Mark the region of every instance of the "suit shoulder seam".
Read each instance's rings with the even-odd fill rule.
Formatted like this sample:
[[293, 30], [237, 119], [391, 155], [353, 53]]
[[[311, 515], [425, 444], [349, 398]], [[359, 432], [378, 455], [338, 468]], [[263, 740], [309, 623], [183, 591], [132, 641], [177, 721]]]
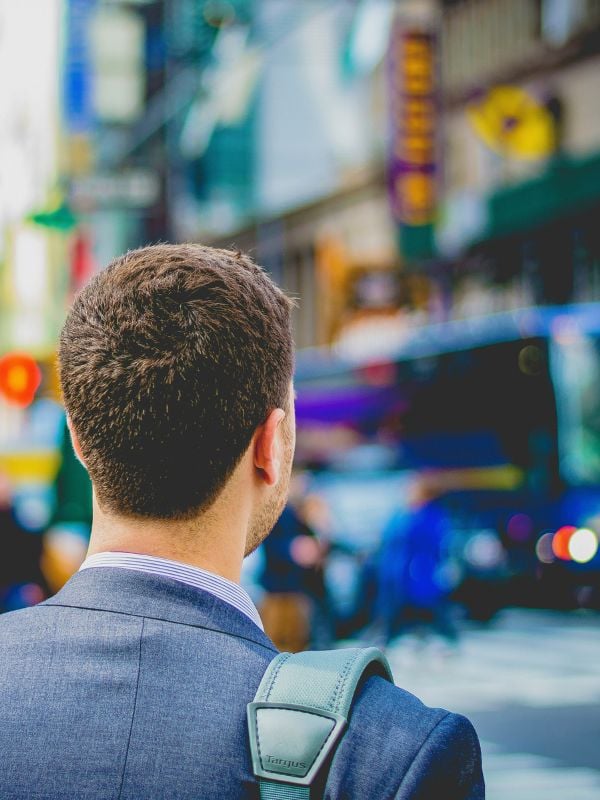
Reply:
[[46, 603], [40, 604], [35, 608], [43, 607], [48, 608], [57, 607], [99, 612], [131, 617], [138, 619], [149, 620], [196, 629], [205, 630], [250, 642], [270, 652], [278, 653], [277, 649], [250, 637], [206, 625], [197, 624], [184, 622], [146, 614], [137, 614], [130, 612], [107, 609], [102, 609], [95, 607], [82, 606], [78, 605], [76, 606], [63, 603]]
[[141, 669], [142, 651], [142, 647], [144, 628], [146, 619], [142, 616], [142, 621], [139, 640], [138, 667], [131, 720], [129, 733], [126, 748], [120, 787], [119, 789], [118, 800], [121, 798], [124, 786], [128, 760], [130, 746], [132, 737], [136, 711]]

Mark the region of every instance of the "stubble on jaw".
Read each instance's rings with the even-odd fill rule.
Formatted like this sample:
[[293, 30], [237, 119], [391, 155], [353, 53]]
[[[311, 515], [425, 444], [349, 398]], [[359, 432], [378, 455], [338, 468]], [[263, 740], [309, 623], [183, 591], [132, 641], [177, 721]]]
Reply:
[[282, 433], [284, 448], [284, 456], [280, 480], [273, 489], [273, 493], [265, 504], [254, 516], [250, 523], [244, 556], [245, 557], [254, 552], [270, 533], [283, 511], [288, 499], [294, 453], [295, 439], [292, 418], [286, 414], [282, 428]]

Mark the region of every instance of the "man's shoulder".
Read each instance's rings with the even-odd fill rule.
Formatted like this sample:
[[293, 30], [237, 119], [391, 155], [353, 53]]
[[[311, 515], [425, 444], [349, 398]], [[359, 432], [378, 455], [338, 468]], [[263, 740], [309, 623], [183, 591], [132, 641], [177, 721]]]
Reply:
[[448, 716], [449, 712], [443, 709], [429, 707], [411, 693], [382, 678], [375, 677], [366, 681], [359, 691], [354, 702], [348, 732], [348, 739], [355, 747], [378, 748], [384, 730], [388, 739], [394, 742], [394, 747], [404, 753], [410, 753], [421, 745], [435, 728]]
[[42, 619], [37, 610], [37, 606], [14, 610], [0, 614], [0, 640], [14, 632], [18, 634], [31, 628], [37, 621]]
[[456, 798], [481, 798], [483, 794], [479, 743], [472, 725], [465, 717], [439, 708], [428, 707], [415, 696], [379, 677], [367, 680], [355, 699], [347, 733], [342, 740], [332, 766], [328, 787], [331, 797], [350, 796], [403, 798], [443, 796], [449, 800]]

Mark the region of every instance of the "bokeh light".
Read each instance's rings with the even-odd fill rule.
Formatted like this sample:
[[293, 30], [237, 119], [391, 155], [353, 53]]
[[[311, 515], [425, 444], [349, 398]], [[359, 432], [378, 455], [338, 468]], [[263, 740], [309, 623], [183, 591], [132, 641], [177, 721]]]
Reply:
[[538, 540], [536, 546], [536, 554], [539, 561], [545, 564], [549, 564], [555, 561], [556, 557], [554, 553], [552, 545], [554, 536], [554, 532], [545, 532]]
[[542, 371], [544, 366], [544, 356], [542, 351], [539, 347], [532, 345], [527, 345], [519, 351], [518, 360], [519, 368], [522, 373], [533, 376], [539, 375]]
[[571, 537], [576, 530], [575, 526], [566, 525], [559, 528], [553, 536], [552, 545], [552, 549], [556, 557], [562, 560], [570, 560], [571, 557], [569, 551], [569, 541]]
[[533, 521], [529, 515], [522, 513], [517, 513], [510, 518], [507, 524], [507, 535], [513, 540], [519, 542], [527, 541], [531, 535], [533, 528]]
[[584, 527], [575, 531], [570, 537], [568, 541], [568, 551], [571, 558], [576, 562], [582, 564], [590, 562], [597, 554], [599, 545], [597, 533]]
[[41, 381], [41, 372], [35, 360], [29, 355], [25, 353], [10, 353], [0, 357], [0, 394], [10, 403], [23, 407], [28, 406], [33, 400]]
[[502, 561], [504, 557], [504, 552], [501, 543], [495, 534], [491, 532], [482, 531], [474, 536], [468, 543], [465, 549], [466, 560], [473, 566], [483, 569], [492, 569], [498, 566]]

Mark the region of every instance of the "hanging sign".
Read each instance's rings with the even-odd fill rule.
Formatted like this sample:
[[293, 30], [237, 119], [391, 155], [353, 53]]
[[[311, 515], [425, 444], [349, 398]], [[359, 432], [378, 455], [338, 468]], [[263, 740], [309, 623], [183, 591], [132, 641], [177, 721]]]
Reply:
[[437, 137], [438, 118], [437, 87], [436, 38], [432, 32], [406, 30], [406, 24], [399, 20], [393, 28], [390, 46], [389, 61], [391, 128], [388, 176], [391, 207], [397, 221], [406, 226], [420, 226], [429, 225], [435, 220], [438, 190]]

